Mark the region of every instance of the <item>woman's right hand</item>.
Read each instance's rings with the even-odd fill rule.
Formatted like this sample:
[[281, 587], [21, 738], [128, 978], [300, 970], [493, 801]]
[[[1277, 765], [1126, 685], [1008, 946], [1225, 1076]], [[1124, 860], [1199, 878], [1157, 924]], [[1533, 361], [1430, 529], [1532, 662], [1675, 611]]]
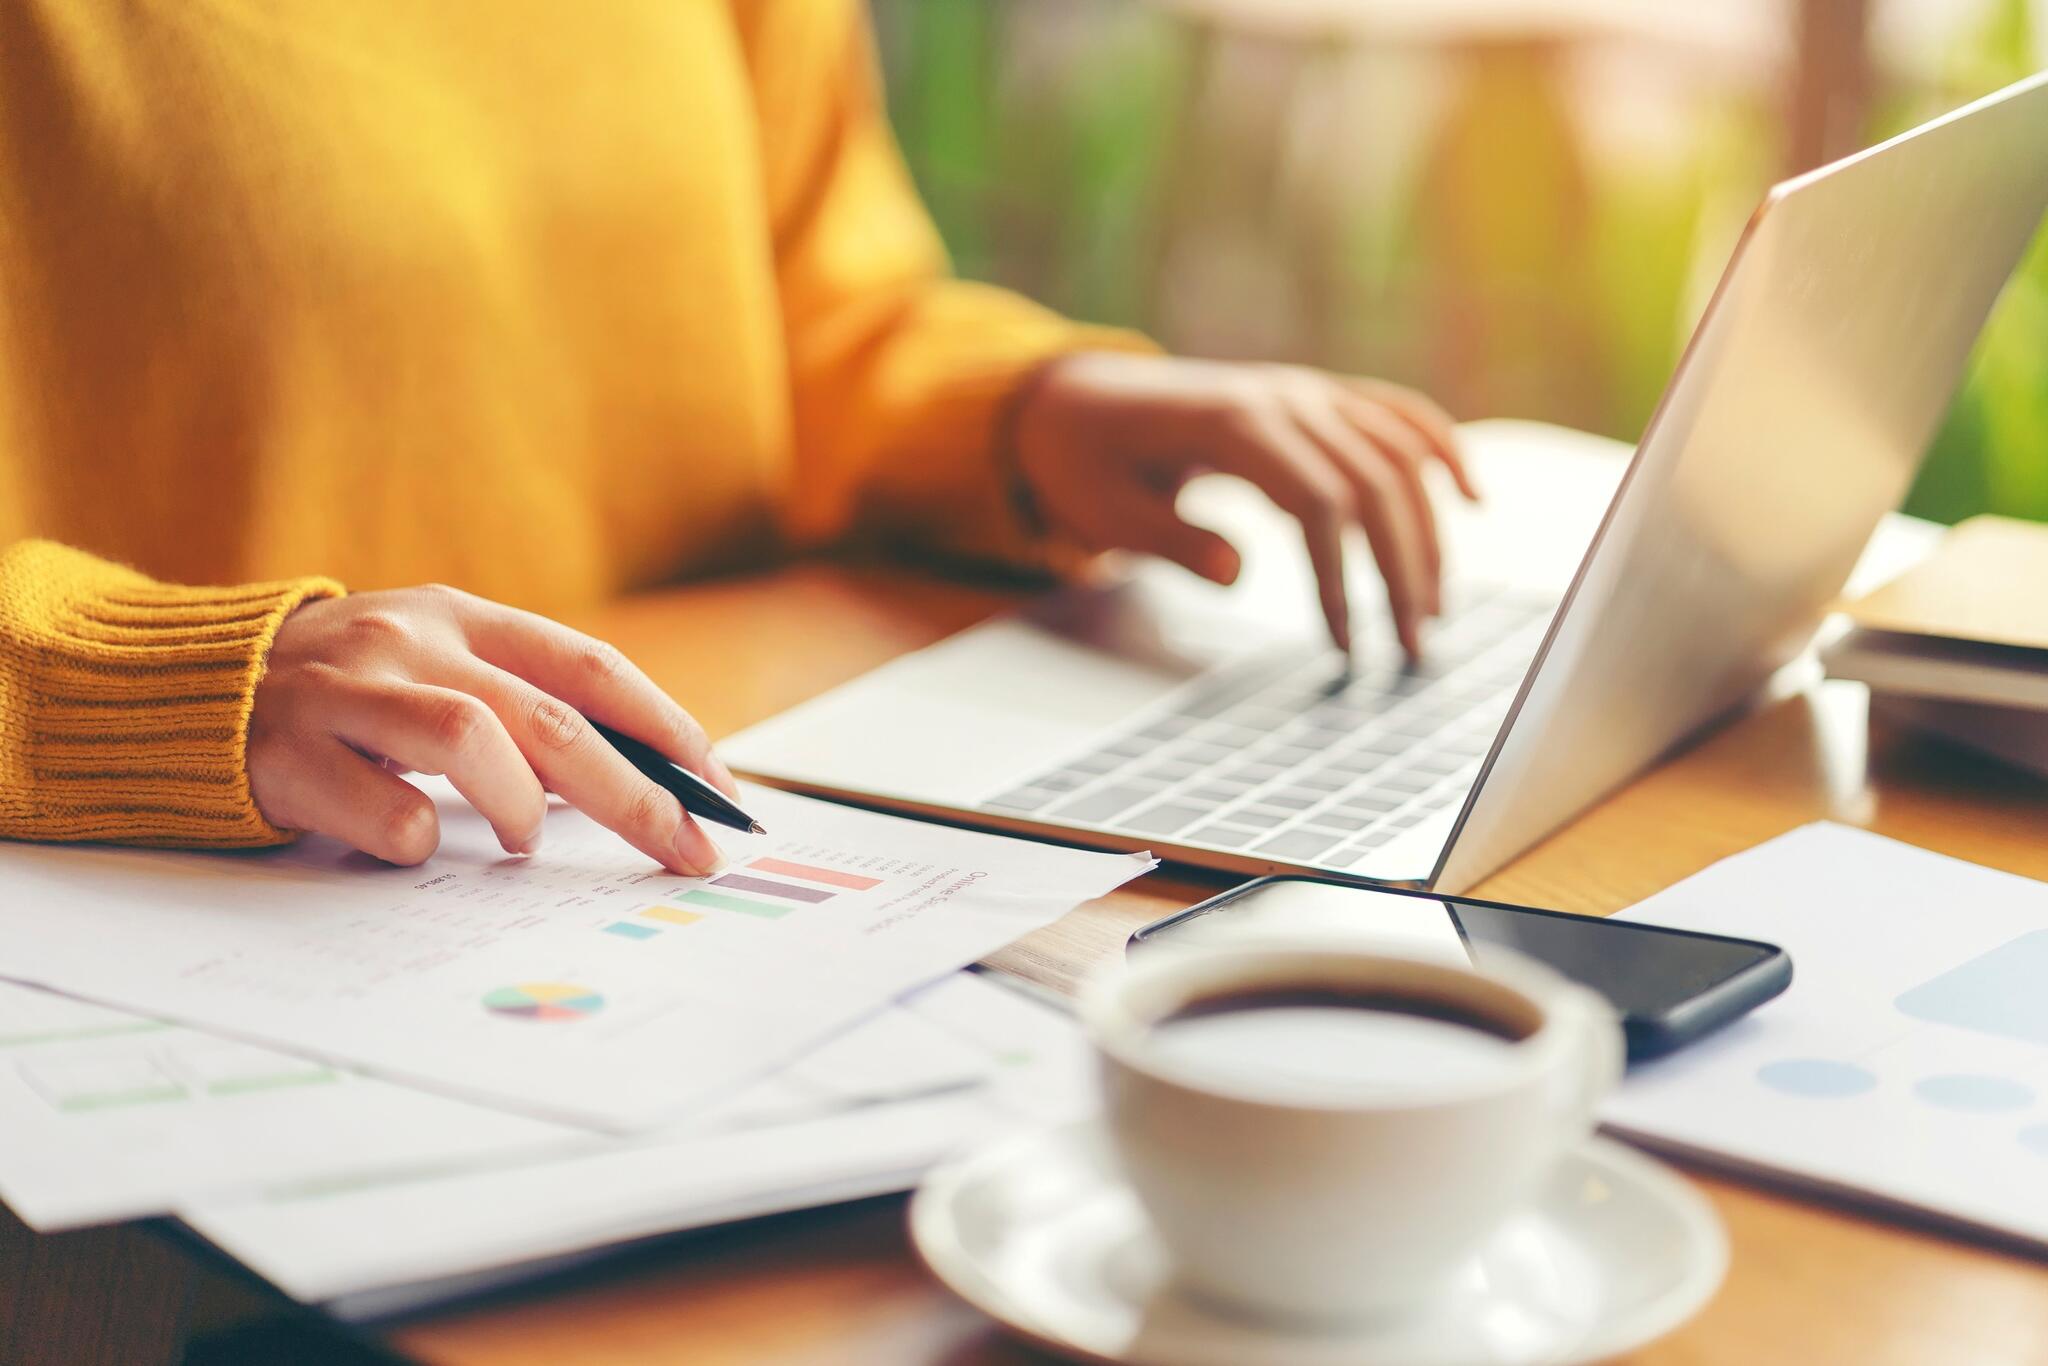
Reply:
[[307, 602], [287, 617], [274, 640], [254, 701], [246, 754], [252, 795], [263, 816], [278, 828], [325, 833], [390, 863], [420, 864], [439, 847], [438, 819], [432, 802], [393, 769], [444, 775], [491, 824], [506, 851], [525, 854], [538, 847], [548, 791], [557, 793], [672, 871], [692, 876], [713, 871], [724, 861], [715, 845], [672, 795], [644, 777], [592, 729], [585, 716], [641, 739], [735, 797], [733, 777], [714, 755], [702, 727], [615, 648], [540, 617], [437, 585]]

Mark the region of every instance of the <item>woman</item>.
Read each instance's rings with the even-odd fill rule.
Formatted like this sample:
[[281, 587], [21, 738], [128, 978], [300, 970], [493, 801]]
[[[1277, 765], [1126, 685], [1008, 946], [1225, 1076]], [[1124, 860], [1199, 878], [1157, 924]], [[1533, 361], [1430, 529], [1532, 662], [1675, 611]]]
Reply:
[[446, 773], [514, 851], [532, 848], [552, 789], [678, 873], [714, 867], [718, 851], [677, 806], [590, 733], [585, 715], [644, 737], [724, 786], [731, 782], [690, 716], [615, 652], [539, 615], [722, 564], [864, 532], [940, 552], [1032, 562], [1059, 546], [1154, 552], [1220, 582], [1236, 573], [1232, 548], [1174, 515], [1174, 491], [1203, 468], [1241, 473], [1302, 521], [1333, 637], [1348, 645], [1341, 538], [1361, 525], [1385, 578], [1404, 645], [1436, 606], [1437, 550], [1419, 469], [1440, 460], [1462, 479], [1446, 419], [1415, 393], [1306, 371], [1171, 361], [1129, 335], [1075, 326], [1002, 292], [952, 280], [884, 124], [863, 13], [854, 0], [633, 0], [567, 9], [549, 0], [360, 0], [345, 6], [268, 5], [248, 0], [19, 0], [0, 13], [0, 836], [218, 847], [264, 845], [313, 829], [400, 864], [426, 859], [439, 837], [432, 807], [392, 769]]

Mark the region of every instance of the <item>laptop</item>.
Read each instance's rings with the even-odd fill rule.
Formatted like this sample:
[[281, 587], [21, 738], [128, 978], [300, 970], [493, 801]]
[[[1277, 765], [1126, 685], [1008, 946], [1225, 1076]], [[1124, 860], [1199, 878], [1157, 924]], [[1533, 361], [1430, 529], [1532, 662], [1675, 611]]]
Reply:
[[[1530, 423], [1472, 423], [1462, 437], [1489, 498], [1476, 511], [1439, 497], [1447, 556], [1446, 607], [1417, 666], [1402, 662], [1383, 614], [1348, 663], [1324, 641], [1296, 531], [1244, 484], [1205, 478], [1188, 490], [1193, 518], [1217, 525], [1249, 552], [1240, 584], [1221, 590], [1158, 562], [1050, 595], [885, 666], [728, 740], [721, 750], [736, 770], [771, 783], [872, 805], [1255, 874], [1285, 870], [1462, 891], [1747, 699], [1807, 645], [1881, 520], [1903, 498], [1991, 307], [2048, 209], [2048, 72], [1856, 155], [1773, 187], [1748, 225], [1637, 448]], [[1354, 602], [1384, 595], [1362, 578]]]

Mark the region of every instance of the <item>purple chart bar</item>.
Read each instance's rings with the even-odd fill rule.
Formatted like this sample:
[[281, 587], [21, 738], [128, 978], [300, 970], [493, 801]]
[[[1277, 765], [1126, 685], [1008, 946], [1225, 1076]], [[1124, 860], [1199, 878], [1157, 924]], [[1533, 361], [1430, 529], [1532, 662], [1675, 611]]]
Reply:
[[801, 902], [821, 902], [834, 896], [832, 892], [814, 888], [802, 887], [780, 882], [736, 873], [729, 873], [713, 879], [713, 885], [768, 895]]

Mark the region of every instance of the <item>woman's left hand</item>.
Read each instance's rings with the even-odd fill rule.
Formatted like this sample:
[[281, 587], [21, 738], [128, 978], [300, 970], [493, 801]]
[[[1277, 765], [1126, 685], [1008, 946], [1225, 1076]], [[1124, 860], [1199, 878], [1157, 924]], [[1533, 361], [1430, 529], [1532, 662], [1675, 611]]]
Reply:
[[1467, 498], [1478, 497], [1457, 452], [1452, 421], [1429, 398], [1400, 386], [1290, 366], [1235, 364], [1108, 353], [1079, 353], [1051, 362], [1020, 399], [1013, 429], [1018, 470], [1047, 528], [1095, 550], [1128, 549], [1159, 555], [1220, 584], [1236, 579], [1240, 556], [1222, 537], [1179, 517], [1176, 497], [1189, 479], [1208, 470], [1237, 475], [1254, 484], [1301, 523], [1329, 631], [1340, 648], [1350, 650], [1351, 632], [1344, 583], [1344, 536], [1350, 526], [1362, 527], [1387, 588], [1397, 635], [1411, 658], [1419, 653], [1421, 620], [1440, 611], [1440, 550], [1422, 469], [1431, 462], [1443, 463]]

